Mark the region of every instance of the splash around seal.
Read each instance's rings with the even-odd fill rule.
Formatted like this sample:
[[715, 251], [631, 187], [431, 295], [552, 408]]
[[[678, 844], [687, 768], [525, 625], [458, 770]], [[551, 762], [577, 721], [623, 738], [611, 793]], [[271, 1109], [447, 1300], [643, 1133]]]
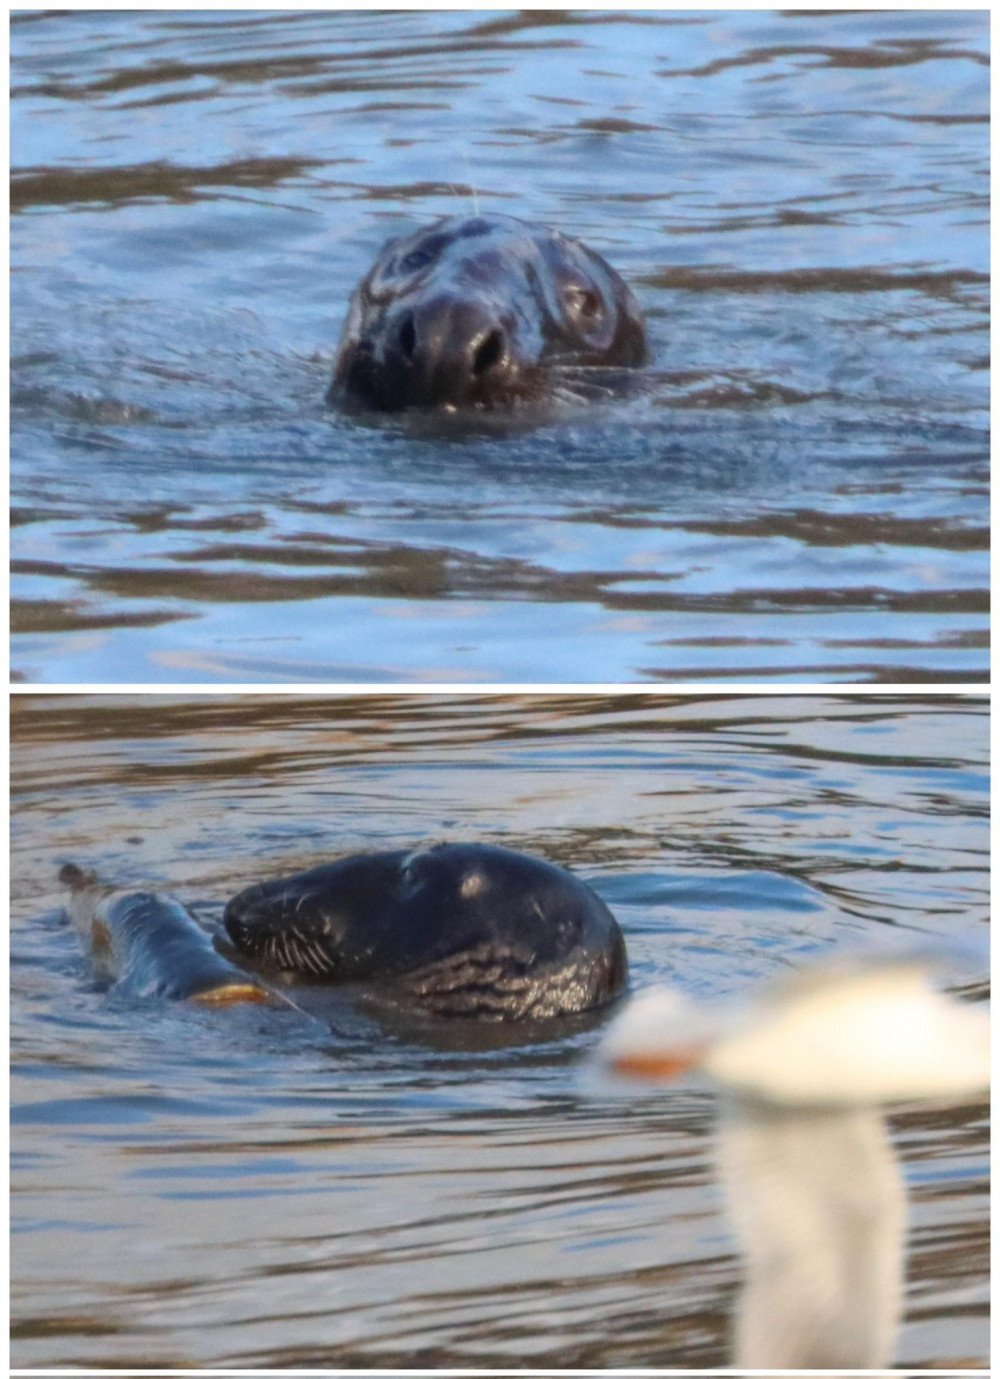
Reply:
[[625, 986], [627, 963], [623, 936], [611, 912], [586, 884], [559, 866], [503, 848], [484, 844], [444, 844], [416, 852], [394, 851], [353, 856], [285, 878], [254, 885], [233, 898], [225, 909], [224, 924], [236, 951], [260, 966], [317, 982], [374, 982], [404, 1004], [432, 1015], [498, 1020], [537, 1019], [585, 1011], [605, 1003]]
[[490, 409], [545, 396], [561, 383], [568, 386], [587, 369], [633, 369], [647, 361], [646, 335], [638, 303], [620, 275], [596, 252], [559, 232], [505, 215], [444, 218], [411, 234], [388, 241], [352, 296], [327, 401], [385, 412], [416, 408], [451, 410], [469, 407]]

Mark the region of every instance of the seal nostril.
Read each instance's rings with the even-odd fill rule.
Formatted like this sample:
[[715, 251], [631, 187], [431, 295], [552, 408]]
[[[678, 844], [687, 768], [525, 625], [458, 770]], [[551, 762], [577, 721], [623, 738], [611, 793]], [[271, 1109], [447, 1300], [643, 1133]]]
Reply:
[[472, 361], [472, 373], [476, 376], [480, 376], [490, 371], [501, 361], [504, 351], [504, 339], [501, 330], [493, 329], [486, 337], [476, 350]]
[[417, 339], [415, 327], [412, 316], [407, 316], [400, 329], [398, 338], [401, 351], [406, 358], [412, 361], [416, 348]]

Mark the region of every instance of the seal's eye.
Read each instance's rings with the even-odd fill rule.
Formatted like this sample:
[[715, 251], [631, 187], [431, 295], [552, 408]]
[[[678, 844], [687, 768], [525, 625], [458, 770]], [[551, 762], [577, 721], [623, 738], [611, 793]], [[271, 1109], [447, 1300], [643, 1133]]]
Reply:
[[433, 257], [427, 250], [418, 249], [410, 252], [399, 263], [400, 270], [404, 272], [413, 272], [427, 265]]
[[415, 272], [433, 263], [440, 255], [448, 241], [447, 236], [437, 234], [425, 240], [405, 255], [398, 263], [398, 270], [404, 273], [410, 273]]
[[594, 290], [583, 287], [577, 284], [572, 284], [566, 289], [564, 295], [564, 300], [567, 312], [571, 318], [589, 321], [596, 319], [602, 312], [603, 305], [599, 293]]

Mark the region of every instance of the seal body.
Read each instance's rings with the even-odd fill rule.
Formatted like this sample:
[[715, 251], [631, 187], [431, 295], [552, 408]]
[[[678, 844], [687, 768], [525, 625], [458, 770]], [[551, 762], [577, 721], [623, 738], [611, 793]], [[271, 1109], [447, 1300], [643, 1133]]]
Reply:
[[645, 330], [638, 304], [622, 278], [602, 257], [577, 240], [507, 215], [449, 216], [413, 233], [388, 241], [351, 299], [328, 399], [383, 412], [413, 408], [491, 408], [546, 395], [557, 380], [573, 379], [589, 368], [633, 368], [646, 362]]
[[608, 1001], [624, 986], [627, 970], [624, 940], [614, 917], [593, 890], [562, 867], [503, 848], [478, 844], [444, 844], [418, 852], [395, 851], [353, 856], [286, 878], [253, 885], [228, 903], [223, 920], [236, 951], [266, 967], [318, 982], [375, 982], [392, 997], [434, 1015], [501, 1019], [543, 1018], [587, 1010]]
[[94, 875], [69, 864], [60, 871], [60, 880], [70, 887], [68, 914], [100, 976], [139, 998], [153, 996], [215, 1004], [270, 1000], [270, 994], [254, 976], [235, 966], [214, 948], [210, 937], [177, 899], [152, 892], [116, 890], [101, 884]]

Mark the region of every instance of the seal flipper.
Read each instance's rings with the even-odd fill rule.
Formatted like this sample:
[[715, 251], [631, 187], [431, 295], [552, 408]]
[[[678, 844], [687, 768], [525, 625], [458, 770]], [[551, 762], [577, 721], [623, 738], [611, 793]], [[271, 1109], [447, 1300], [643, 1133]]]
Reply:
[[96, 875], [69, 863], [59, 872], [59, 879], [71, 889], [66, 911], [99, 973], [120, 988], [140, 997], [156, 996], [208, 1004], [227, 1004], [270, 1001], [272, 993], [251, 975], [234, 965], [215, 949], [210, 938], [180, 902], [172, 897], [150, 892], [117, 890], [100, 882]]

